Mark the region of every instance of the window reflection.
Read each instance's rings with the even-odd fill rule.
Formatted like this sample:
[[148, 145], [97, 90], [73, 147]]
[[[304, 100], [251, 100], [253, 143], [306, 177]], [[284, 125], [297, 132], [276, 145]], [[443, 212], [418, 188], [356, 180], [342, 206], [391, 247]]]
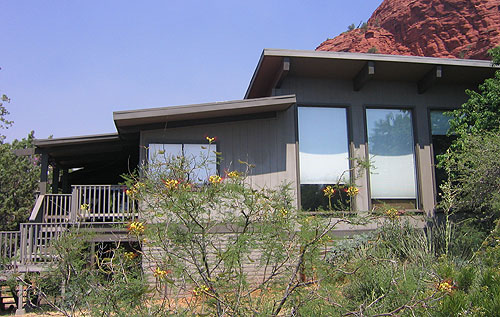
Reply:
[[434, 159], [434, 168], [437, 196], [436, 198], [438, 202], [441, 200], [441, 196], [442, 192], [440, 185], [445, 181], [447, 176], [445, 170], [437, 166], [439, 161], [439, 156], [446, 153], [447, 149], [451, 146], [452, 142], [457, 138], [453, 135], [447, 135], [450, 126], [449, 122], [452, 116], [445, 111], [433, 110], [430, 112], [432, 140]]
[[192, 183], [205, 183], [209, 176], [217, 174], [215, 144], [155, 144], [151, 143], [148, 149], [148, 162], [150, 173], [159, 175], [165, 172], [166, 163], [183, 158], [183, 170], [188, 172], [181, 175], [176, 176], [180, 178]]
[[[299, 148], [300, 175], [301, 193], [302, 210], [310, 210], [327, 209], [328, 201], [322, 190], [328, 185], [339, 183], [347, 183], [349, 179], [349, 165], [347, 123], [347, 114], [345, 108], [309, 107], [298, 107]], [[333, 203], [336, 209], [345, 209], [347, 199], [344, 194], [339, 191]]]
[[415, 166], [414, 143], [412, 117], [411, 112], [407, 110], [395, 109], [366, 109], [368, 141], [370, 160], [374, 168], [371, 172], [370, 177], [371, 199], [382, 200], [409, 200], [411, 201], [416, 200], [416, 185]]

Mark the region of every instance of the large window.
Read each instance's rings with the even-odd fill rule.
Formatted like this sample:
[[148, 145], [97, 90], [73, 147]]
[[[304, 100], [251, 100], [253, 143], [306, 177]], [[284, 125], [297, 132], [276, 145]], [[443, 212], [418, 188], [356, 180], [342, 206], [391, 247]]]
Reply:
[[416, 202], [417, 194], [413, 128], [411, 111], [398, 109], [366, 109], [368, 144], [370, 161], [373, 167], [370, 174], [370, 186], [372, 202], [374, 205], [383, 204], [389, 204], [399, 208], [406, 208], [411, 209], [416, 208]]
[[[323, 191], [326, 186], [341, 183], [347, 183], [349, 179], [349, 159], [348, 148], [347, 117], [346, 108], [314, 107], [298, 107], [299, 148], [300, 176], [301, 205], [303, 210], [309, 210], [328, 209], [331, 205]], [[339, 191], [339, 196], [334, 198], [339, 207], [346, 202]]]
[[440, 186], [446, 179], [446, 172], [442, 169], [437, 166], [438, 162], [438, 156], [444, 154], [451, 144], [456, 137], [452, 135], [447, 135], [450, 126], [449, 121], [451, 117], [445, 111], [435, 110], [431, 110], [430, 113], [431, 130], [434, 159], [434, 166], [435, 178], [437, 193], [437, 201], [440, 201], [442, 191], [441, 190]]
[[179, 178], [183, 178], [187, 181], [195, 183], [201, 183], [206, 182], [209, 176], [217, 174], [215, 149], [215, 144], [167, 144], [151, 143], [148, 148], [148, 161], [150, 169], [154, 169], [157, 174], [168, 167], [168, 162], [177, 161], [184, 166], [181, 167], [185, 171], [184, 175], [179, 175]]

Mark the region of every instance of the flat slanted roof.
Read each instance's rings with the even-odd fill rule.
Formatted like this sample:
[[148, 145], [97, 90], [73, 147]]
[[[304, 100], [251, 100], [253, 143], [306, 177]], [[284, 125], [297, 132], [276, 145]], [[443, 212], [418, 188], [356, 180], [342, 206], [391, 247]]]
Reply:
[[422, 80], [435, 66], [440, 66], [442, 71], [442, 77], [440, 81], [446, 83], [455, 83], [476, 84], [491, 76], [498, 67], [493, 67], [491, 61], [410, 56], [358, 53], [298, 50], [265, 49], [262, 54], [245, 95], [245, 99], [259, 98], [269, 96], [274, 88], [278, 88], [281, 82], [285, 76], [311, 77], [343, 79], [355, 79], [368, 62], [373, 63], [375, 70], [372, 79], [417, 82]]
[[39, 148], [51, 148], [59, 146], [79, 145], [93, 143], [107, 142], [111, 142], [119, 140], [118, 133], [108, 133], [106, 134], [87, 135], [81, 136], [75, 136], [59, 138], [39, 139], [34, 139], [34, 144]]
[[37, 139], [33, 141], [36, 148], [36, 153], [45, 153], [61, 167], [66, 168], [80, 167], [97, 162], [113, 161], [122, 156], [126, 156], [132, 150], [138, 151], [137, 145], [132, 142], [122, 140], [117, 133], [79, 136], [48, 139]]
[[271, 97], [248, 100], [240, 100], [188, 105], [132, 110], [113, 112], [113, 118], [118, 131], [120, 132], [128, 127], [135, 126], [142, 126], [179, 121], [187, 121], [238, 116], [285, 110], [296, 102], [295, 95]]

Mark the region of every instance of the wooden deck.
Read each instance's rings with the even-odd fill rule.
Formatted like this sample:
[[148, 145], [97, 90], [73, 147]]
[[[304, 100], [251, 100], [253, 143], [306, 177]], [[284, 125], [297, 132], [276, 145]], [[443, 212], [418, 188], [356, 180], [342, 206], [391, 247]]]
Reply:
[[52, 242], [60, 238], [66, 233], [75, 228], [81, 231], [88, 231], [93, 233], [89, 242], [135, 241], [135, 238], [127, 234], [126, 223], [138, 217], [136, 203], [126, 195], [126, 187], [121, 185], [77, 185], [72, 187], [72, 194], [45, 194], [38, 197], [29, 219], [29, 223], [21, 223], [19, 231], [0, 231], [0, 276], [7, 277], [13, 273], [38, 272], [46, 269], [50, 263], [56, 260], [50, 247]]

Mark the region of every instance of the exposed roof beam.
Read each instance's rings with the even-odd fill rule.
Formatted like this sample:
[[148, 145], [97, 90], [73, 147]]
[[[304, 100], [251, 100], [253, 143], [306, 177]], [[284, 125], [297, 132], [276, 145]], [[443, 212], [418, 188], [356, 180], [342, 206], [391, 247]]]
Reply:
[[442, 66], [440, 65], [436, 65], [421, 79], [419, 80], [417, 84], [418, 92], [419, 94], [423, 94], [439, 80], [442, 78]]
[[354, 91], [360, 91], [363, 86], [371, 79], [374, 77], [375, 73], [375, 63], [372, 61], [368, 61], [356, 76], [354, 77], [353, 82], [353, 87]]
[[15, 149], [11, 151], [17, 156], [27, 156], [34, 155], [35, 153], [35, 148], [26, 148], [22, 149]]
[[276, 74], [272, 87], [275, 88], [280, 88], [284, 79], [285, 79], [287, 75], [290, 70], [290, 58], [288, 57], [284, 57], [281, 65]]

